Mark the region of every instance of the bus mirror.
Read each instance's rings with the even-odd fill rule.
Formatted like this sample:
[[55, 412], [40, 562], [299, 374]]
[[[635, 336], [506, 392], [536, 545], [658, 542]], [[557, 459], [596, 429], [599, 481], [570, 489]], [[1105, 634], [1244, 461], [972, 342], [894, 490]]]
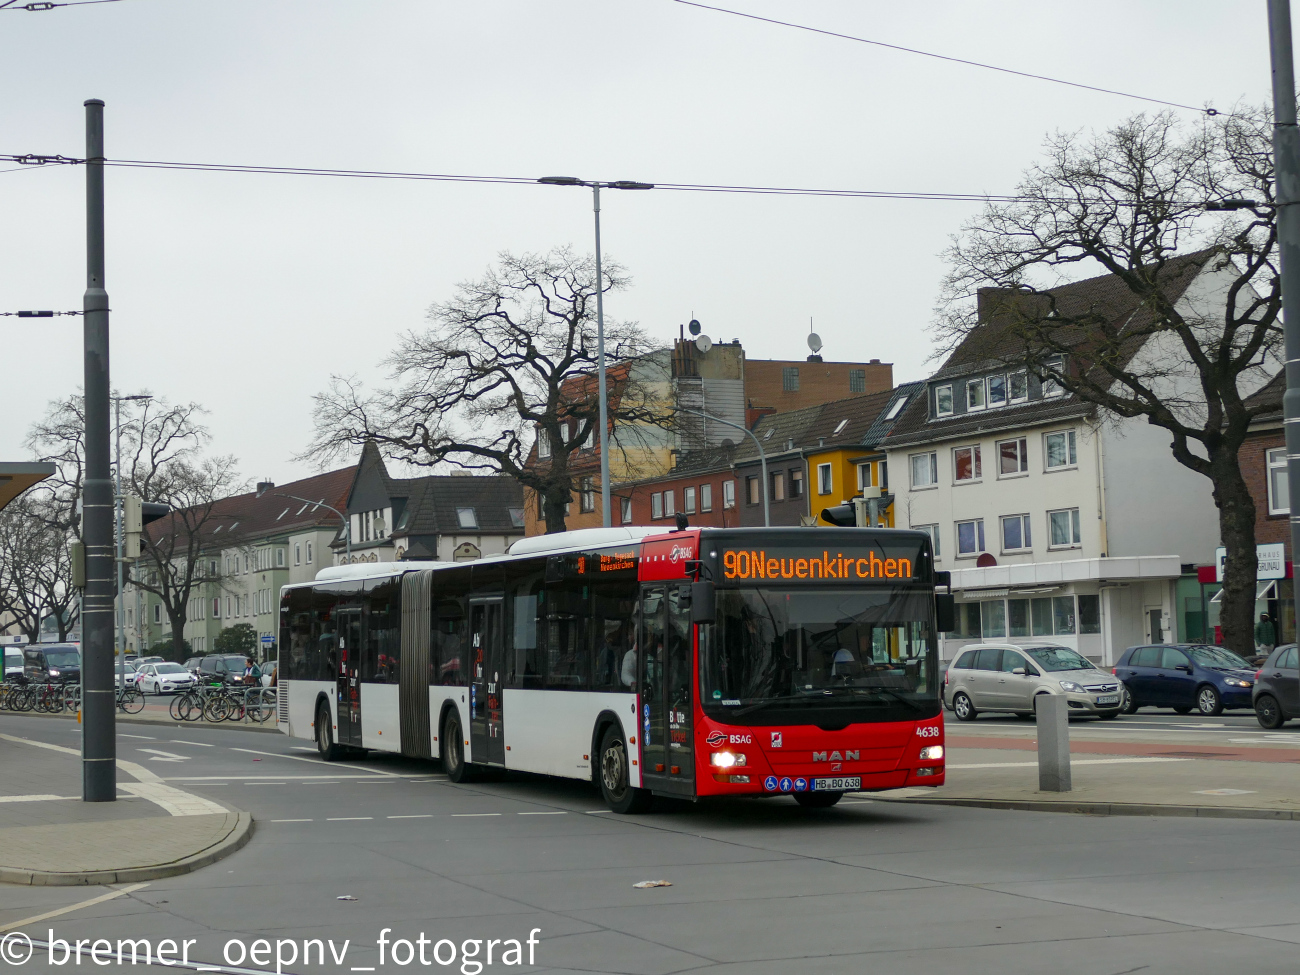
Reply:
[[956, 628], [955, 597], [949, 593], [939, 593], [935, 595], [936, 615], [936, 624], [939, 632], [953, 632]]
[[698, 624], [715, 623], [715, 588], [713, 583], [708, 581], [698, 581], [692, 583], [690, 587], [690, 598], [691, 622]]

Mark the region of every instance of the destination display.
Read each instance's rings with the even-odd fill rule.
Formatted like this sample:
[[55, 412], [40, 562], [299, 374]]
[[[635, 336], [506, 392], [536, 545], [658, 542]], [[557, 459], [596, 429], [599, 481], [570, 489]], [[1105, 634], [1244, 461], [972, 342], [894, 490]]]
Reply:
[[914, 583], [928, 581], [932, 574], [929, 551], [924, 539], [911, 532], [868, 534], [863, 531], [859, 537], [845, 537], [848, 533], [803, 529], [798, 534], [781, 532], [785, 537], [765, 539], [722, 537], [705, 546], [717, 581], [721, 583], [798, 583], [818, 585], [840, 585], [856, 583]]

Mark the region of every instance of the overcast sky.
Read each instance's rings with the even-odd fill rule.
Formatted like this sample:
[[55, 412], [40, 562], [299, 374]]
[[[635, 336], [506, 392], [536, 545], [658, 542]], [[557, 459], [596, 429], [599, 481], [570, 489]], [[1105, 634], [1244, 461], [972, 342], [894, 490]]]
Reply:
[[[83, 100], [105, 100], [108, 157], [469, 174], [922, 191], [1009, 192], [1051, 129], [1103, 129], [1153, 105], [944, 62], [656, 0], [127, 0], [40, 12], [0, 11], [0, 153], [84, 154]], [[108, 169], [107, 240], [114, 387], [206, 405], [216, 452], [236, 454], [245, 475], [285, 482], [312, 470], [292, 460], [310, 436], [312, 398], [336, 372], [383, 382], [379, 365], [400, 332], [422, 326], [427, 307], [485, 269], [499, 252], [593, 247], [589, 191], [583, 189]], [[602, 200], [605, 253], [629, 267], [634, 284], [605, 307], [667, 341], [693, 313], [714, 339], [741, 339], [750, 358], [803, 358], [810, 316], [830, 358], [893, 361], [896, 382], [924, 378], [946, 239], [978, 211], [968, 203], [607, 191]], [[1263, 0], [1090, 0], [1088, 4], [1015, 0], [899, 4], [896, 0], [716, 0], [718, 5], [907, 46], [1195, 105], [1267, 101], [1270, 75]], [[84, 285], [84, 171], [70, 167], [0, 172], [0, 309], [80, 309]], [[81, 319], [0, 320], [0, 460], [27, 459], [21, 441], [48, 401], [74, 392], [82, 384]]]

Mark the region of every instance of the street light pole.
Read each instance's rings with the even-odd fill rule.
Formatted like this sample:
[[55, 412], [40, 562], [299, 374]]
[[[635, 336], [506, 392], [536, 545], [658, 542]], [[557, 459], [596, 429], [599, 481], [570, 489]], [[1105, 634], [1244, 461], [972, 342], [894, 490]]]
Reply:
[[322, 501], [317, 501], [277, 492], [274, 496], [302, 502], [308, 504], [326, 508], [341, 518], [344, 527], [346, 559], [347, 563], [351, 565], [351, 543], [350, 520], [348, 516]]
[[87, 286], [83, 298], [84, 332], [85, 471], [82, 533], [85, 550], [85, 586], [83, 591], [82, 648], [83, 727], [82, 744], [84, 802], [111, 802], [116, 800], [115, 698], [112, 662], [114, 593], [113, 588], [113, 487], [109, 467], [109, 303], [105, 286], [103, 101], [93, 99], [85, 101], [86, 146]]
[[765, 454], [761, 443], [750, 430], [743, 426], [714, 415], [699, 411], [689, 409], [678, 406], [678, 411], [700, 416], [707, 419], [711, 419], [720, 424], [739, 430], [748, 436], [754, 443], [759, 453], [761, 469], [764, 522], [764, 527], [770, 527], [770, 518], [767, 468]]
[[595, 231], [596, 291], [597, 313], [597, 364], [598, 380], [601, 481], [602, 526], [612, 527], [611, 494], [609, 467], [607, 392], [603, 313], [603, 279], [600, 222], [600, 191], [601, 187], [646, 190], [653, 188], [653, 184], [630, 181], [583, 181], [573, 177], [543, 177], [537, 182], [552, 185], [573, 185], [590, 186], [593, 191], [593, 207]]

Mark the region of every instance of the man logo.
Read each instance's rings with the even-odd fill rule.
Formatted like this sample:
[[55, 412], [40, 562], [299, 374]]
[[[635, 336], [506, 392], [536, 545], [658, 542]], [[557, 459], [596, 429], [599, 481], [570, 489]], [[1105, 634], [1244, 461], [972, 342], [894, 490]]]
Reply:
[[812, 762], [826, 762], [859, 761], [859, 750], [847, 750], [842, 754], [838, 751], [827, 752], [812, 752]]
[[717, 747], [727, 741], [727, 735], [720, 731], [715, 730], [708, 735], [705, 740], [709, 746]]
[[783, 747], [783, 732], [771, 732], [771, 748], [779, 748]]

